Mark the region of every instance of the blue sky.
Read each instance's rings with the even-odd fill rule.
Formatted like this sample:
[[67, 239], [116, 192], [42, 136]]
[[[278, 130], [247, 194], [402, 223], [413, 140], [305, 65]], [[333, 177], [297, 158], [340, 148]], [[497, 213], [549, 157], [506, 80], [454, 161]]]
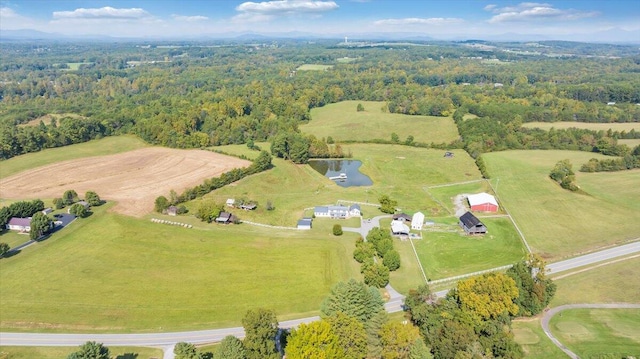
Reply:
[[539, 35], [541, 39], [561, 39], [607, 41], [640, 41], [640, 1], [560, 1], [538, 2], [459, 0], [440, 1], [434, 0], [278, 0], [270, 1], [138, 0], [0, 0], [0, 30], [30, 29], [72, 35], [108, 35], [124, 37], [176, 37], [250, 32], [261, 33], [303, 32], [326, 35], [361, 37], [368, 33], [410, 33], [441, 38], [488, 38], [502, 34], [518, 34]]

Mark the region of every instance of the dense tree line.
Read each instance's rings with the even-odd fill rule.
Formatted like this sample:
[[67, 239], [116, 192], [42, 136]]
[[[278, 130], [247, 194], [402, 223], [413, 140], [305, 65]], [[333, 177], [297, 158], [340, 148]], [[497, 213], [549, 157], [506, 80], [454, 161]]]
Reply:
[[533, 257], [514, 265], [506, 274], [492, 273], [460, 281], [442, 300], [434, 300], [427, 286], [412, 290], [405, 300], [405, 305], [414, 324], [418, 326], [435, 359], [474, 358], [523, 358], [524, 354], [521, 347], [515, 342], [511, 326], [511, 319], [518, 316], [530, 316], [540, 313], [547, 305], [555, 293], [555, 284], [545, 276], [544, 264], [538, 257]]
[[9, 220], [13, 217], [23, 218], [32, 217], [36, 213], [44, 210], [44, 202], [39, 199], [29, 201], [21, 201], [15, 202], [5, 207], [0, 208], [0, 230], [4, 230]]
[[[147, 49], [117, 43], [105, 46], [82, 44], [76, 46], [46, 44], [42, 52], [30, 45], [11, 44], [0, 49], [2, 55], [0, 97], [0, 158], [122, 133], [135, 133], [149, 143], [182, 148], [270, 140], [283, 133], [298, 133], [297, 125], [310, 120], [309, 109], [344, 100], [366, 100], [387, 101], [390, 112], [442, 116], [451, 114], [458, 109], [506, 126], [516, 118], [522, 122], [539, 121], [627, 122], [640, 120], [640, 80], [639, 59], [627, 56], [617, 59], [577, 58], [547, 59], [498, 51], [490, 53], [458, 44], [433, 44], [427, 47], [389, 46], [403, 50], [336, 48], [326, 41], [314, 45], [286, 41], [284, 47], [259, 47], [242, 44], [213, 48], [195, 43], [172, 49], [153, 46]], [[491, 145], [491, 132], [481, 132], [489, 137], [481, 147], [468, 128], [460, 132], [467, 144], [473, 143], [474, 150], [498, 150], [517, 143], [522, 147], [548, 146], [554, 148], [567, 145], [540, 140], [541, 134], [517, 130], [517, 119], [503, 144]], [[20, 125], [51, 112], [59, 114], [72, 113], [85, 117], [62, 119], [59, 124]], [[304, 62], [334, 63], [332, 70], [320, 73], [299, 71], [291, 77], [292, 70]], [[320, 141], [310, 140], [311, 157], [333, 156]], [[292, 138], [295, 160], [304, 161], [304, 144]], [[508, 65], [489, 65], [477, 59], [488, 57], [508, 61]], [[79, 70], [69, 71], [65, 62], [87, 62]], [[609, 51], [630, 55], [623, 47], [604, 47]], [[348, 56], [358, 61], [335, 64], [335, 59]], [[131, 65], [130, 61], [143, 62], [138, 66]], [[161, 61], [152, 65], [144, 61]], [[571, 146], [583, 147], [573, 141]], [[486, 130], [488, 125], [478, 122]], [[578, 51], [579, 45], [570, 45]]]

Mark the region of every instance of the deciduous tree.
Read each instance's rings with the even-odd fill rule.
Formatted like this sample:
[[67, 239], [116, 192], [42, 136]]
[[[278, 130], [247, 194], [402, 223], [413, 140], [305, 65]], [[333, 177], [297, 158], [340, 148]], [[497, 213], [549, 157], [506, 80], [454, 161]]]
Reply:
[[231, 335], [224, 337], [217, 349], [215, 355], [215, 359], [246, 359], [246, 352], [243, 344], [241, 340], [234, 336]]
[[47, 216], [40, 212], [36, 212], [31, 219], [30, 228], [31, 228], [29, 233], [32, 240], [35, 240], [39, 238], [50, 231], [51, 229], [52, 220]]
[[420, 334], [418, 328], [409, 323], [405, 324], [395, 321], [391, 321], [383, 324], [380, 333], [382, 348], [382, 357], [385, 359], [409, 359], [411, 350], [415, 344], [416, 340], [420, 339]]
[[76, 217], [83, 218], [87, 216], [88, 212], [87, 208], [82, 204], [78, 203], [74, 203], [69, 209], [69, 213], [75, 215]]
[[292, 330], [291, 335], [288, 337], [286, 349], [285, 348], [286, 357], [290, 359], [342, 359], [343, 357], [338, 342], [338, 338], [331, 328], [331, 326], [327, 321], [322, 320], [306, 324], [302, 324], [296, 329]]
[[333, 332], [337, 337], [337, 344], [340, 350], [339, 358], [350, 359], [361, 359], [366, 357], [367, 351], [367, 337], [364, 325], [356, 318], [347, 315], [341, 312], [338, 312], [326, 319], [331, 326]]
[[464, 280], [458, 282], [454, 292], [454, 296], [458, 301], [462, 310], [467, 311], [484, 320], [496, 318], [503, 314], [514, 315], [518, 313], [518, 305], [514, 302], [518, 297], [519, 293], [514, 280], [508, 276], [502, 273], [489, 273], [483, 275], [474, 277]]
[[261, 309], [250, 310], [246, 313], [242, 321], [245, 332], [245, 338], [243, 342], [246, 352], [247, 359], [279, 359], [279, 354], [276, 345], [276, 336], [278, 332], [278, 322], [273, 311], [259, 308]]
[[109, 349], [102, 344], [97, 342], [89, 341], [82, 345], [81, 345], [79, 350], [75, 352], [70, 354], [66, 359], [110, 359], [110, 354]]
[[10, 246], [6, 243], [2, 242], [1, 244], [0, 242], [0, 257], [2, 257], [5, 253], [9, 252], [10, 248]]
[[102, 201], [97, 193], [93, 191], [87, 191], [85, 195], [85, 200], [92, 206], [100, 206], [102, 203]]
[[65, 191], [62, 197], [64, 202], [66, 205], [70, 205], [78, 201], [78, 196], [75, 190], [68, 190], [66, 191]]
[[390, 249], [384, 256], [383, 263], [390, 271], [394, 271], [400, 268], [401, 263], [401, 259], [399, 254], [396, 250]]

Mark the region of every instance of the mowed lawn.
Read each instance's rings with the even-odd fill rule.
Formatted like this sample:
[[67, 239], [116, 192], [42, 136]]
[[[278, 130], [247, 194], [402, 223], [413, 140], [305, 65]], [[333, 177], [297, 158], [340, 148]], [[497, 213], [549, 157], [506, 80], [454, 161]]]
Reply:
[[523, 124], [523, 127], [532, 128], [539, 128], [544, 130], [548, 130], [552, 128], [559, 129], [575, 128], [586, 129], [597, 131], [606, 131], [610, 129], [614, 131], [624, 131], [629, 132], [632, 128], [636, 131], [640, 131], [640, 122], [620, 123], [596, 123], [574, 122], [529, 122]]
[[423, 239], [413, 241], [421, 263], [429, 280], [435, 280], [492, 268], [515, 263], [525, 258], [526, 251], [516, 231], [508, 218], [482, 218], [483, 223], [487, 226], [489, 232], [483, 236], [467, 236], [458, 231], [454, 223], [455, 219], [451, 220], [451, 232], [439, 232], [423, 231]]
[[[395, 133], [399, 136], [400, 142], [404, 142], [409, 135], [413, 136], [415, 142], [426, 143], [448, 143], [459, 138], [458, 131], [451, 117], [418, 116], [389, 113], [382, 110], [386, 106], [385, 102], [369, 101], [344, 101], [312, 109], [310, 113], [311, 119], [308, 124], [300, 125], [301, 132], [312, 134], [318, 138], [326, 138], [330, 136], [337, 141], [361, 141], [378, 139], [391, 140], [391, 134]], [[365, 110], [357, 112], [357, 104], [362, 104]]]
[[563, 359], [567, 357], [559, 348], [550, 341], [542, 329], [539, 317], [533, 318], [519, 318], [512, 321], [512, 327], [515, 341], [522, 346], [526, 359]]
[[[429, 195], [450, 215], [456, 215], [456, 209], [454, 204], [454, 200], [456, 196], [464, 194], [476, 194], [484, 192], [495, 196], [488, 182], [483, 180], [470, 183], [466, 183], [434, 188], [429, 188], [428, 191]], [[468, 200], [464, 199], [461, 204], [468, 208], [469, 206]], [[499, 212], [493, 214], [504, 214], [500, 208]]]
[[[507, 208], [524, 234], [533, 251], [542, 254], [546, 259], [551, 261], [640, 237], [640, 230], [637, 225], [640, 221], [640, 170], [605, 173], [581, 173], [576, 170], [591, 158], [606, 158], [594, 153], [571, 151], [503, 151], [483, 155], [502, 204]], [[564, 159], [569, 159], [573, 165], [577, 183], [587, 193], [576, 193], [563, 189], [549, 178], [548, 174], [557, 162]]]
[[588, 270], [568, 275], [562, 274], [551, 277], [557, 285], [557, 291], [550, 304], [551, 307], [567, 304], [580, 303], [640, 302], [640, 275], [637, 274], [640, 267], [640, 257], [635, 257], [600, 266], [594, 267]]
[[[353, 159], [362, 161], [361, 171], [372, 179], [374, 185], [370, 186], [342, 188], [307, 165], [298, 165], [279, 159], [273, 159], [274, 168], [262, 173], [254, 175], [208, 194], [205, 198], [213, 198], [220, 203], [225, 203], [227, 198], [242, 198], [258, 201], [259, 205], [255, 211], [241, 211], [237, 213], [242, 219], [275, 225], [294, 226], [297, 220], [303, 216], [305, 208], [335, 203], [339, 200], [346, 200], [377, 204], [380, 196], [385, 194], [398, 201], [398, 206], [407, 211], [422, 211], [427, 215], [439, 215], [444, 210], [434, 202], [425, 190], [425, 186], [478, 179], [482, 177], [472, 159], [463, 150], [454, 150], [455, 158], [443, 158], [444, 151], [396, 145], [350, 144], [343, 147], [353, 153]], [[362, 210], [365, 218], [380, 214], [376, 207], [363, 205]], [[276, 209], [272, 211], [266, 211], [266, 201], [271, 201]], [[199, 200], [195, 200], [187, 204], [192, 210], [197, 209]]]
[[130, 135], [125, 136], [115, 136], [73, 145], [49, 149], [42, 151], [21, 155], [1, 162], [0, 178], [5, 178], [22, 171], [57, 162], [74, 159], [95, 156], [100, 156], [126, 152], [148, 146], [147, 144], [137, 137]]
[[[0, 358], [5, 359], [31, 359], [35, 358], [42, 359], [56, 359], [65, 358], [72, 353], [78, 351], [80, 347], [24, 347], [0, 346]], [[112, 358], [117, 359], [136, 359], [159, 358], [164, 355], [161, 349], [141, 347], [108, 347]]]
[[553, 334], [566, 346], [582, 358], [601, 358], [605, 355], [611, 355], [616, 358], [638, 357], [640, 353], [640, 309], [573, 309], [564, 311], [560, 314], [555, 315], [550, 322], [550, 328]]
[[322, 300], [336, 282], [361, 276], [352, 258], [356, 235], [346, 233], [341, 237], [315, 232], [273, 230], [245, 225], [220, 226], [203, 224], [193, 229], [165, 225], [110, 213], [100, 207], [91, 217], [74, 222], [71, 226], [47, 240], [24, 250], [16, 256], [0, 260], [0, 284], [1, 330], [117, 332], [162, 331], [238, 326], [243, 315], [249, 309], [261, 307], [275, 309], [281, 320], [317, 314]]

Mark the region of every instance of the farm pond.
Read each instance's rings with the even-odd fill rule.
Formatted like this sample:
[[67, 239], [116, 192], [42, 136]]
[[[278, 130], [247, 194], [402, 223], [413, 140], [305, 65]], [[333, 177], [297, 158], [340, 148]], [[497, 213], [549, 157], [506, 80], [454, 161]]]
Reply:
[[360, 172], [359, 169], [363, 162], [356, 160], [310, 160], [309, 165], [316, 171], [330, 179], [331, 179], [338, 185], [342, 187], [361, 186], [368, 186], [373, 184], [372, 180], [366, 175]]

